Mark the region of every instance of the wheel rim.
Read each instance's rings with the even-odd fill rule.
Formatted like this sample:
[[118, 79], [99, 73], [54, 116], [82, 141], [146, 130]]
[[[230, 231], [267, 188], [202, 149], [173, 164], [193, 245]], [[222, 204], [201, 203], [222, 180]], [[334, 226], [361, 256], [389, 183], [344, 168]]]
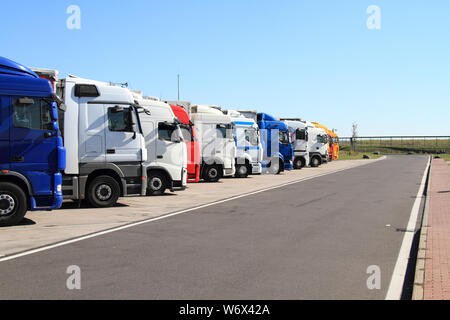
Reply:
[[277, 163], [271, 163], [270, 169], [271, 167], [271, 172], [275, 174], [279, 172], [279, 164]]
[[213, 168], [211, 169], [210, 169], [208, 174], [209, 178], [214, 179], [218, 176], [218, 172], [217, 169]]
[[162, 185], [162, 180], [159, 178], [155, 177], [151, 179], [150, 184], [150, 188], [154, 191], [160, 190], [161, 189], [163, 184]]
[[100, 184], [96, 189], [96, 195], [98, 199], [102, 201], [106, 201], [110, 199], [112, 195], [112, 189], [109, 185], [105, 184]]
[[248, 171], [246, 166], [241, 166], [239, 169], [239, 174], [242, 175], [246, 175]]
[[296, 166], [299, 168], [302, 167], [302, 161], [301, 160], [297, 160], [296, 162]]
[[9, 215], [14, 211], [15, 207], [15, 201], [13, 197], [7, 194], [1, 194], [0, 197], [0, 216], [5, 216]]

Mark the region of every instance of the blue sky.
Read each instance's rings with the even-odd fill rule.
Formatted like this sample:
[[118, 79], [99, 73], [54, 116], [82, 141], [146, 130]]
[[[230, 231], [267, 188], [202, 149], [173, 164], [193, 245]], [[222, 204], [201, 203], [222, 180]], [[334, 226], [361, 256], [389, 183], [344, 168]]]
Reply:
[[[146, 94], [174, 100], [177, 95], [177, 73], [181, 74], [181, 98], [196, 103], [218, 104], [228, 108], [256, 109], [276, 116], [297, 117], [319, 122], [337, 129], [340, 136], [350, 136], [352, 123], [357, 121], [360, 135], [450, 135], [450, 1], [390, 0], [317, 0], [275, 1], [253, 0], [206, 1], [198, 0], [181, 1], [115, 0], [104, 1], [58, 0], [3, 1], [0, 23], [0, 55], [30, 66], [58, 69], [63, 75], [72, 74], [103, 81], [128, 82], [131, 88], [143, 90]], [[67, 7], [73, 3], [81, 8], [81, 30], [66, 29]], [[381, 30], [370, 30], [365, 26], [369, 16], [365, 11], [370, 4], [381, 7]]]

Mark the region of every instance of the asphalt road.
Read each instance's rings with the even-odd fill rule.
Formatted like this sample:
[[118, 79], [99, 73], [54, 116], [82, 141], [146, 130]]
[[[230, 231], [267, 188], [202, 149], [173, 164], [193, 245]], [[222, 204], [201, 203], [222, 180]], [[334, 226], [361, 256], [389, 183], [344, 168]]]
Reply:
[[[390, 156], [385, 160], [212, 206], [27, 256], [0, 263], [0, 299], [384, 299], [404, 235], [401, 229], [406, 227], [428, 158], [419, 156]], [[67, 266], [76, 265], [81, 268], [81, 290], [67, 290]], [[367, 267], [375, 264], [381, 268], [381, 290], [367, 289]]]

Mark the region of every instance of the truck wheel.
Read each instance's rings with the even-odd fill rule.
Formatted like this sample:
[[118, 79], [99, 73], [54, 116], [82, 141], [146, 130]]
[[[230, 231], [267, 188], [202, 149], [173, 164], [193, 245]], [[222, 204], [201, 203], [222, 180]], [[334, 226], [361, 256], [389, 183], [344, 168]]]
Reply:
[[89, 184], [88, 189], [87, 198], [91, 206], [98, 208], [111, 207], [115, 205], [120, 195], [120, 187], [117, 181], [113, 178], [109, 176], [98, 176]]
[[216, 165], [210, 165], [212, 166], [208, 166], [205, 171], [204, 180], [207, 182], [218, 182], [220, 179], [221, 178], [220, 167]]
[[15, 225], [22, 221], [27, 211], [27, 198], [24, 192], [21, 188], [14, 184], [6, 182], [0, 182], [0, 226], [10, 226]]
[[241, 164], [236, 166], [236, 172], [235, 177], [238, 178], [247, 178], [249, 174], [249, 166], [246, 164]]
[[311, 160], [311, 167], [319, 167], [320, 163], [320, 161], [318, 157], [313, 157]]
[[151, 196], [154, 195], [159, 195], [164, 194], [164, 193], [167, 188], [167, 180], [164, 174], [157, 172], [153, 173], [151, 173], [148, 180], [147, 195]]
[[282, 162], [278, 159], [272, 159], [272, 160], [269, 164], [269, 171], [272, 175], [273, 174], [277, 175], [281, 173], [282, 169], [280, 165], [280, 162]]
[[301, 168], [305, 167], [305, 160], [303, 158], [299, 157], [294, 160], [294, 169], [303, 169]]

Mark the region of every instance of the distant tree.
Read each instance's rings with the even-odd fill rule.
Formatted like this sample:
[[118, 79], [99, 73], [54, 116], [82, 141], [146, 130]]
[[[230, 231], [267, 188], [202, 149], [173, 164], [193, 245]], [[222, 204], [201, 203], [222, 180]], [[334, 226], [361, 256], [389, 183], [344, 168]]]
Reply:
[[357, 150], [356, 144], [356, 140], [358, 136], [358, 124], [355, 122], [353, 122], [352, 127], [352, 131], [351, 146], [352, 150], [356, 152]]
[[355, 122], [353, 122], [352, 127], [352, 138], [354, 138], [354, 139], [358, 137], [358, 124]]

